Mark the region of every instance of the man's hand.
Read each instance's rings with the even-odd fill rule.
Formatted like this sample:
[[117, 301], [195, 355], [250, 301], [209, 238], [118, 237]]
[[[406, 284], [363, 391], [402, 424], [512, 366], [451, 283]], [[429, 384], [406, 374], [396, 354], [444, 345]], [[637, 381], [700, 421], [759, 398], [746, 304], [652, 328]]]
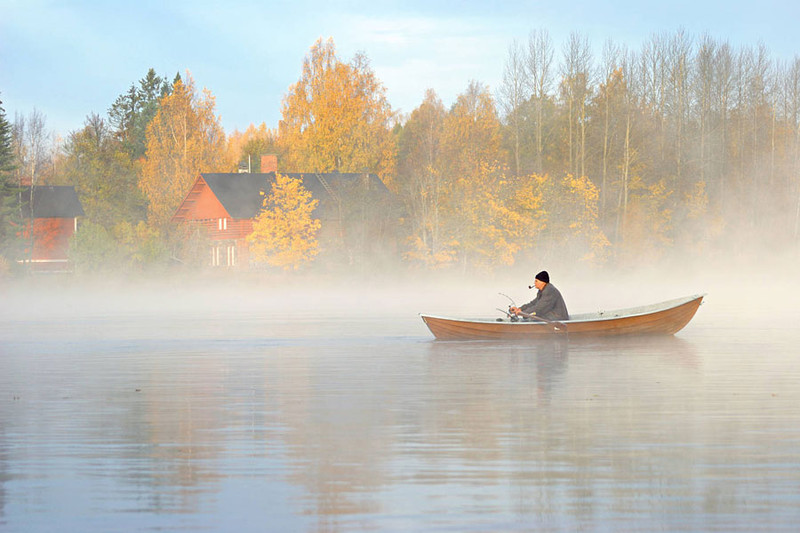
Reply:
[[528, 313], [524, 313], [521, 309], [521, 308], [513, 306], [509, 306], [509, 313], [514, 315], [517, 316], [521, 316], [525, 318], [536, 316], [536, 312]]

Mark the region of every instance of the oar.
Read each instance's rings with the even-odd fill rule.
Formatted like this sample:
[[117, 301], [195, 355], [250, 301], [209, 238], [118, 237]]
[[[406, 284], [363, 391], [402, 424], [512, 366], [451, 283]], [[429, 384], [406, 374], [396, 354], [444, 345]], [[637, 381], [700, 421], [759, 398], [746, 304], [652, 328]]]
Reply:
[[[499, 311], [503, 313], [512, 321], [517, 321], [518, 317], [502, 309], [498, 308], [495, 308]], [[497, 319], [497, 321], [501, 321], [503, 319]]]
[[519, 310], [519, 314], [525, 318], [535, 319], [552, 325], [555, 327], [562, 329], [567, 330], [567, 326], [561, 322], [549, 320], [537, 315], [533, 314], [525, 313]]

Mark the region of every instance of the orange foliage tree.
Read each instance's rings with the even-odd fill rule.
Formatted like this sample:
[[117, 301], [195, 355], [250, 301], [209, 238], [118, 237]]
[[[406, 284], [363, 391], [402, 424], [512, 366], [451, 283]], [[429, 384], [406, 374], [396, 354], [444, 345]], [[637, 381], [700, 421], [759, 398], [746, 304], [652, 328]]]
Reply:
[[265, 197], [262, 211], [254, 221], [253, 231], [247, 238], [252, 258], [258, 262], [262, 262], [288, 270], [297, 270], [303, 265], [312, 262], [318, 253], [317, 235], [321, 225], [320, 221], [312, 217], [313, 212], [319, 202], [311, 198], [311, 193], [302, 185], [302, 179], [276, 174], [276, 180], [273, 185], [271, 194]]
[[394, 115], [385, 95], [385, 88], [372, 71], [365, 56], [359, 54], [348, 64], [337, 59], [333, 40], [324, 42], [320, 39], [312, 46], [310, 55], [305, 58], [300, 80], [291, 86], [282, 103], [282, 117], [279, 127], [279, 138], [287, 166], [297, 171], [332, 172], [372, 172], [378, 174], [388, 185], [394, 169], [395, 148], [391, 131]]
[[176, 80], [171, 94], [161, 100], [159, 110], [147, 129], [146, 155], [139, 182], [140, 187], [148, 201], [148, 217], [151, 223], [160, 226], [168, 221], [200, 172], [216, 172], [230, 170], [232, 165], [225, 156], [225, 136], [219, 118], [214, 115], [215, 99], [207, 89], [203, 91], [202, 98], [196, 95], [193, 81], [187, 72], [187, 81]]

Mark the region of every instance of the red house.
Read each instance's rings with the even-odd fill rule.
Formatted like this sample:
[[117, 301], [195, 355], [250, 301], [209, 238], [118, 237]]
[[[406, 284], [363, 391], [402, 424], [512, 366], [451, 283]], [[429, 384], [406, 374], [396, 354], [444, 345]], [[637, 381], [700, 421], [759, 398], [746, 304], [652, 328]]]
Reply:
[[[265, 195], [269, 195], [276, 176], [277, 160], [276, 156], [263, 156], [261, 169], [268, 171], [259, 173], [207, 173], [201, 174], [173, 216], [172, 221], [176, 223], [191, 223], [203, 228], [210, 241], [209, 264], [215, 267], [249, 268], [248, 245], [245, 238], [253, 231], [253, 221], [260, 213]], [[304, 186], [319, 203], [313, 215], [323, 221], [323, 230], [320, 236], [321, 243], [327, 234], [343, 234], [342, 226], [352, 209], [342, 207], [354, 198], [355, 193], [369, 195], [370, 200], [364, 203], [375, 209], [384, 201], [391, 203], [392, 195], [377, 175], [360, 173], [281, 173], [294, 178], [302, 178]], [[390, 211], [383, 209], [380, 213], [384, 216]]]
[[[77, 232], [77, 217], [84, 215], [84, 211], [73, 186], [23, 186], [19, 194], [19, 200], [22, 216], [28, 221], [21, 234], [25, 244], [23, 259], [19, 259], [19, 263], [29, 263], [33, 272], [65, 272], [70, 270], [68, 258], [69, 239]], [[31, 240], [31, 225], [33, 232]]]

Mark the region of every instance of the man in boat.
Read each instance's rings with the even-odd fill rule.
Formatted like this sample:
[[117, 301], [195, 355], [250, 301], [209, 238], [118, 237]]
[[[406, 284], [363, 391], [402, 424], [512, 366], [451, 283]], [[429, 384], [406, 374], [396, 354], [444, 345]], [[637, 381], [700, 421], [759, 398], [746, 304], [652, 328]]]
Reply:
[[568, 320], [569, 317], [566, 305], [560, 291], [550, 283], [549, 275], [547, 271], [542, 271], [537, 274], [535, 278], [534, 285], [538, 291], [535, 299], [530, 302], [519, 307], [510, 307], [509, 312], [517, 316], [536, 316], [544, 319], [553, 321]]

